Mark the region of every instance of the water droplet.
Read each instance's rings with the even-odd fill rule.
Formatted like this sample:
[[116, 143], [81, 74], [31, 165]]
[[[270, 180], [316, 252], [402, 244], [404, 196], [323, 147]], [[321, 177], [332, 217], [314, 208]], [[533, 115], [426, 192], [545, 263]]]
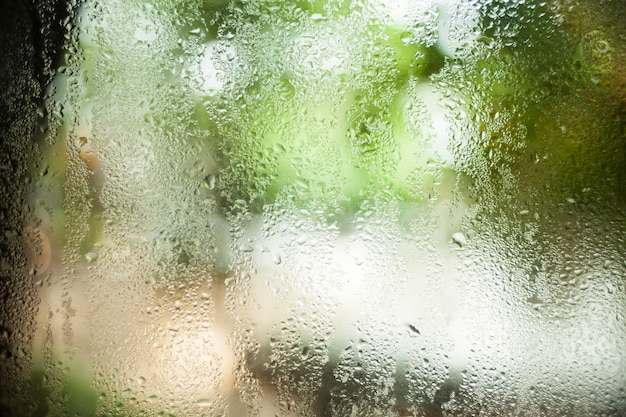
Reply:
[[607, 292], [610, 294], [614, 294], [615, 290], [615, 288], [613, 284], [609, 282], [609, 283], [606, 284]]
[[254, 251], [254, 247], [253, 245], [249, 243], [245, 243], [245, 244], [240, 245], [240, 251], [245, 252], [252, 252]]
[[585, 290], [589, 288], [590, 286], [590, 284], [588, 280], [586, 279], [582, 279], [584, 280], [581, 280], [579, 287], [580, 290]]
[[421, 334], [418, 328], [416, 327], [412, 324], [408, 324], [409, 329], [411, 332], [410, 331], [411, 336], [413, 336]]
[[212, 401], [208, 399], [200, 399], [197, 401], [197, 405], [201, 407], [209, 407], [212, 405]]
[[295, 92], [295, 88], [290, 80], [286, 78], [282, 78], [277, 88], [279, 95], [285, 98], [287, 98], [293, 96]]
[[306, 360], [309, 356], [310, 352], [310, 350], [308, 346], [306, 346], [302, 349], [301, 358], [302, 360]]
[[467, 238], [464, 233], [460, 232], [457, 232], [452, 235], [452, 241], [461, 247], [465, 246], [467, 243]]
[[89, 253], [85, 254], [85, 259], [88, 261], [86, 262], [92, 263], [96, 261], [98, 257], [98, 254], [94, 252], [87, 252]]
[[319, 21], [326, 20], [326, 17], [319, 13], [315, 13], [311, 15], [310, 19], [314, 21]]
[[203, 185], [206, 189], [210, 190], [214, 190], [215, 188], [216, 183], [216, 179], [215, 175], [211, 174], [204, 178]]
[[609, 51], [610, 47], [609, 43], [605, 40], [600, 39], [602, 40], [596, 40], [595, 46], [596, 50], [601, 53], [606, 53]]

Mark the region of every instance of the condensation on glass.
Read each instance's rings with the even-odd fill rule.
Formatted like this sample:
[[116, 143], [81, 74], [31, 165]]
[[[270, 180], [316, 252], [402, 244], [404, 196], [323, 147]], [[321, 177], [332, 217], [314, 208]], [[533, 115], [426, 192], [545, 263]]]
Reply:
[[20, 25], [3, 35], [9, 58], [3, 66], [2, 219], [0, 357], [0, 412], [20, 416], [623, 416], [626, 411], [626, 31], [626, 7], [622, 1], [562, 0], [556, 1], [230, 0], [86, 0], [78, 3], [42, 1], [30, 6], [8, 6]]

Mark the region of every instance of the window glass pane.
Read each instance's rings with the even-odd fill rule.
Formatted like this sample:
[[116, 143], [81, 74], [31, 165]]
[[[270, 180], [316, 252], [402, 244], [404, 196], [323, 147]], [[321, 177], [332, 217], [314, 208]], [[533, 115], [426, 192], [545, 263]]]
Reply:
[[15, 71], [4, 90], [3, 194], [5, 226], [0, 267], [4, 300], [0, 330], [3, 375], [0, 414], [43, 416], [622, 416], [626, 411], [626, 75], [626, 6], [620, 1], [562, 0], [557, 1], [229, 0], [87, 0], [79, 3], [45, 1], [9, 10], [25, 25], [4, 36], [11, 52], [5, 72]]

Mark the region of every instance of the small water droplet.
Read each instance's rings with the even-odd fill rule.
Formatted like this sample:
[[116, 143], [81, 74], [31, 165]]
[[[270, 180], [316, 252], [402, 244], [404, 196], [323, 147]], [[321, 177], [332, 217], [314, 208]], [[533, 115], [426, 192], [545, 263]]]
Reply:
[[613, 294], [615, 292], [615, 288], [613, 284], [611, 283], [607, 283], [606, 285], [607, 291], [609, 294]]
[[197, 401], [197, 405], [201, 407], [210, 407], [212, 404], [211, 400], [207, 399], [200, 399]]
[[610, 47], [609, 43], [605, 40], [597, 40], [595, 46], [597, 51], [604, 54], [605, 53], [606, 53], [609, 51]]
[[452, 241], [461, 247], [465, 246], [467, 243], [467, 238], [464, 233], [460, 232], [457, 232], [452, 235]]
[[215, 188], [216, 180], [215, 175], [211, 174], [212, 175], [209, 175], [204, 178], [203, 185], [206, 189], [210, 190], [214, 190]]
[[252, 252], [254, 251], [254, 247], [253, 245], [249, 243], [245, 243], [245, 244], [240, 245], [240, 251], [243, 252]]
[[413, 336], [421, 334], [418, 328], [416, 327], [412, 324], [408, 324], [409, 329], [411, 332], [410, 331], [411, 336]]
[[94, 252], [87, 252], [89, 253], [85, 254], [85, 259], [86, 259], [88, 263], [92, 263], [96, 261], [98, 257], [98, 254]]
[[310, 352], [310, 350], [308, 346], [306, 346], [302, 349], [301, 358], [302, 360], [306, 360], [309, 356]]

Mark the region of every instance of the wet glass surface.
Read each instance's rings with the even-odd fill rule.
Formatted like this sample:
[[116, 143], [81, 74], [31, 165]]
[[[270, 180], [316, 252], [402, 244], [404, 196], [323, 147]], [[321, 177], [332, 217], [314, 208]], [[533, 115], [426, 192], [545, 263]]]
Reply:
[[557, 1], [225, 0], [86, 0], [5, 6], [3, 38], [7, 58], [2, 65], [2, 208], [0, 360], [0, 414], [34, 416], [622, 416], [626, 411], [626, 75], [626, 6], [620, 1], [562, 0]]

